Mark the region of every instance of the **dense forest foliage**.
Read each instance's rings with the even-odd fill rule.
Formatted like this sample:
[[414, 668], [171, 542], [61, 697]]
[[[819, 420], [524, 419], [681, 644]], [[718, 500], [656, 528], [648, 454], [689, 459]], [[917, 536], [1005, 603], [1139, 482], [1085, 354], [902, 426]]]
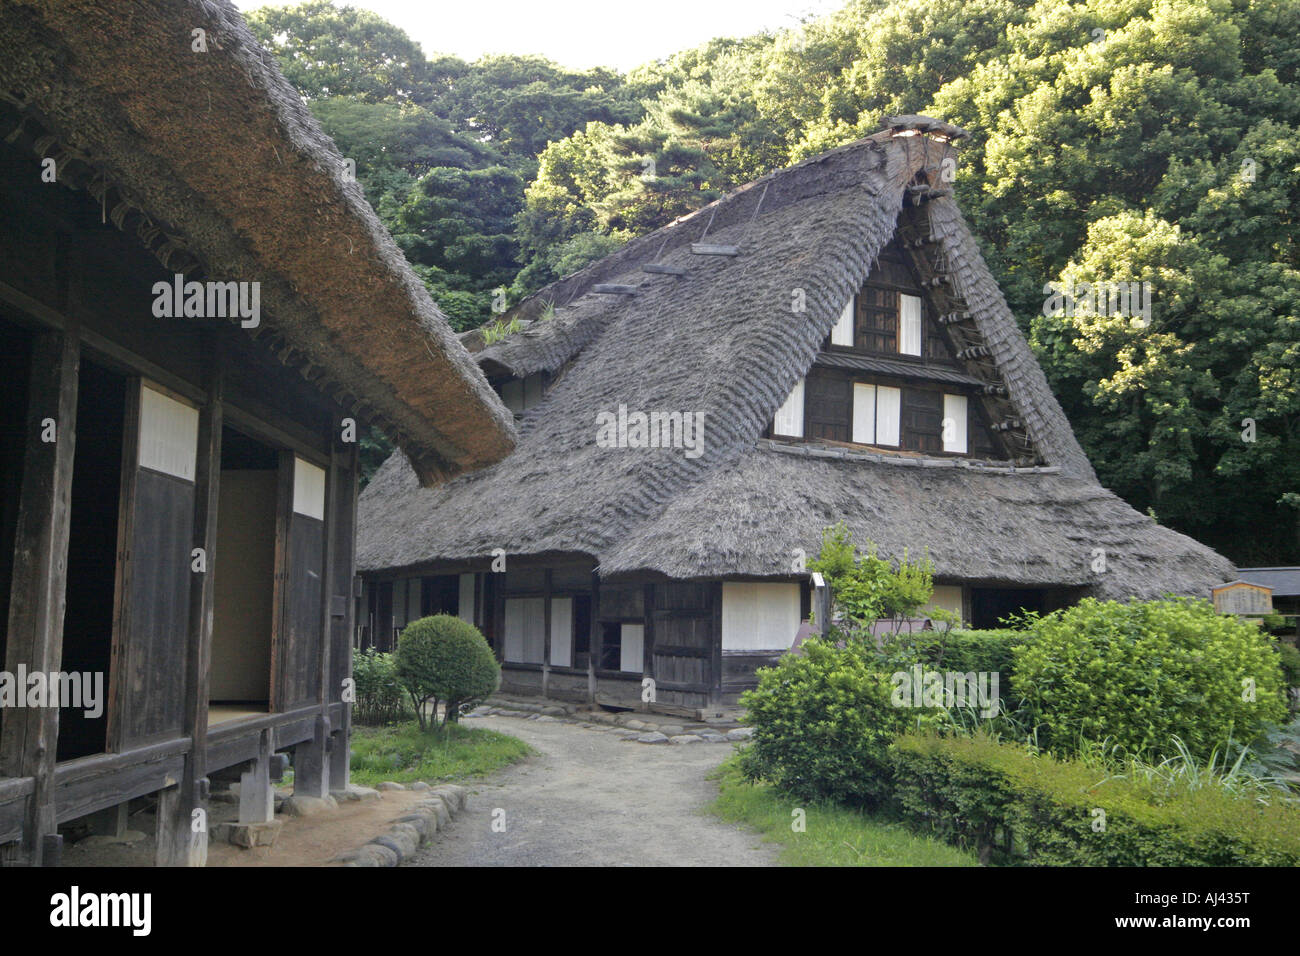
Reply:
[[[874, 131], [886, 115], [913, 112], [941, 117], [969, 129], [956, 179], [958, 199], [1103, 484], [1165, 523], [1216, 547], [1240, 564], [1300, 564], [1300, 229], [1295, 218], [1300, 191], [1300, 0], [853, 0], [839, 12], [775, 34], [713, 41], [629, 72], [568, 70], [539, 56], [495, 56], [471, 62], [425, 52], [399, 29], [368, 12], [316, 1], [251, 12], [249, 22], [357, 170], [366, 194], [457, 329], [490, 319], [493, 302], [513, 301], [758, 175]], [[1046, 283], [1149, 281], [1154, 305], [1149, 325], [1087, 310], [1045, 316]]]

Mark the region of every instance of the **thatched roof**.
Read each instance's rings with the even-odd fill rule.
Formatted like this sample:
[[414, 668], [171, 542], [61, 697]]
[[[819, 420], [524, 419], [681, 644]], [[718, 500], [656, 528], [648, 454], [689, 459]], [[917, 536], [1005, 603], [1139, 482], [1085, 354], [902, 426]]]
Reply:
[[[369, 206], [339, 153], [228, 0], [7, 0], [0, 8], [0, 95], [47, 134], [39, 138], [44, 155], [56, 157], [64, 184], [82, 180], [123, 228], [132, 228], [168, 267], [197, 278], [259, 282], [267, 318], [258, 338], [335, 399], [396, 438], [427, 481], [498, 461], [512, 449], [514, 423]], [[207, 53], [192, 50], [194, 30], [205, 30]]]
[[[1227, 560], [1140, 514], [1100, 487], [952, 199], [923, 186], [950, 147], [943, 135], [919, 135], [913, 117], [912, 121], [766, 177], [539, 292], [501, 320], [532, 319], [533, 325], [477, 352], [478, 362], [495, 374], [524, 375], [543, 370], [557, 376], [541, 405], [524, 415], [519, 449], [499, 465], [439, 489], [420, 490], [400, 454], [385, 464], [360, 499], [358, 561], [362, 570], [381, 571], [486, 557], [497, 547], [512, 555], [564, 552], [592, 555], [603, 575], [645, 571], [689, 579], [746, 575], [788, 577], [793, 548], [816, 553], [822, 528], [844, 519], [861, 544], [871, 538], [888, 554], [929, 549], [940, 577], [1033, 585], [1096, 585], [1102, 593], [1200, 592], [1232, 572]], [[996, 382], [1023, 429], [1033, 468], [981, 467], [975, 462], [765, 441], [760, 436], [799, 378], [808, 371], [847, 298], [859, 288], [900, 221], [905, 204], [924, 220], [983, 346], [981, 363], [951, 373], [964, 381]], [[702, 456], [688, 459], [680, 449], [598, 448], [596, 415], [625, 404], [630, 410], [704, 412], [706, 444]], [[734, 256], [692, 254], [700, 240], [738, 247]], [[1092, 548], [1107, 549], [1111, 573], [1091, 573]], [[803, 289], [807, 311], [792, 312], [793, 291]]]

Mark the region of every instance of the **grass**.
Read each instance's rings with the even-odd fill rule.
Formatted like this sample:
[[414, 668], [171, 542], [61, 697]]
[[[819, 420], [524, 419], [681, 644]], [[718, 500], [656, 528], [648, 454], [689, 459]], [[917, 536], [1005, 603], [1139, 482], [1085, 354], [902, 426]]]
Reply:
[[453, 724], [424, 733], [414, 720], [405, 723], [384, 727], [354, 727], [351, 745], [351, 780], [359, 785], [371, 786], [384, 781], [408, 783], [420, 780], [430, 782], [452, 782], [485, 775], [524, 758], [534, 751], [526, 744], [513, 737], [489, 729]]
[[[712, 775], [719, 783], [720, 795], [708, 809], [723, 820], [746, 825], [762, 834], [765, 841], [784, 844], [778, 862], [792, 866], [932, 866], [959, 867], [979, 865], [974, 855], [911, 832], [901, 824], [850, 808], [827, 804], [803, 804], [767, 785], [747, 783], [741, 776], [734, 756], [723, 763]], [[805, 809], [805, 832], [792, 831], [793, 809]]]

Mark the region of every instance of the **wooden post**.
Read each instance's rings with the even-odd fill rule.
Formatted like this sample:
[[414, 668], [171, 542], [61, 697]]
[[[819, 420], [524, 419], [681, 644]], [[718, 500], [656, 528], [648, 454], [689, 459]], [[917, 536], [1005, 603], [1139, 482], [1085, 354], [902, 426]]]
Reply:
[[710, 674], [709, 707], [714, 709], [722, 707], [722, 680], [723, 676], [722, 635], [723, 583], [720, 581], [712, 584], [709, 590], [712, 598], [712, 652], [710, 666]]
[[238, 822], [242, 824], [273, 822], [274, 817], [274, 798], [272, 788], [270, 769], [270, 730], [261, 731], [259, 755], [241, 775], [240, 782], [240, 795]]
[[[347, 483], [340, 483], [339, 505], [348, 512], [346, 566], [335, 568], [337, 579], [347, 583], [347, 598], [339, 645], [333, 649], [344, 656], [340, 672], [346, 676], [352, 676], [353, 633], [355, 625], [355, 603], [353, 599], [355, 576], [356, 502], [356, 487], [359, 461], [358, 448], [355, 442], [347, 454]], [[350, 780], [350, 740], [352, 705], [344, 701], [341, 723], [335, 730], [334, 746], [329, 755], [329, 776], [331, 791], [346, 791]]]
[[[192, 740], [179, 787], [158, 793], [156, 865], [163, 866], [205, 866], [208, 846], [206, 794], [208, 708], [216, 562], [220, 560], [239, 561], [239, 555], [216, 555], [216, 550], [224, 410], [224, 377], [220, 342], [214, 337], [204, 336], [207, 354], [207, 398], [199, 413], [193, 541], [206, 554], [207, 572], [191, 574], [185, 690], [185, 732]], [[196, 811], [202, 825], [196, 828]]]
[[330, 725], [325, 715], [317, 715], [312, 740], [299, 743], [294, 749], [294, 774], [293, 795], [320, 798], [330, 796], [330, 768], [329, 751]]
[[552, 570], [548, 567], [544, 572], [544, 585], [545, 589], [544, 608], [544, 640], [542, 670], [541, 695], [543, 699], [548, 698], [551, 648], [551, 604]]
[[644, 678], [648, 677], [655, 681], [654, 656], [655, 630], [654, 625], [654, 587], [653, 582], [643, 585], [643, 680], [638, 690], [638, 699], [642, 700], [641, 710], [648, 711], [652, 709], [651, 705], [657, 702], [658, 691], [656, 686], [654, 697], [651, 701], [644, 701]]
[[[79, 360], [78, 328], [71, 323], [63, 332], [43, 332], [34, 337], [27, 418], [25, 462], [16, 527], [11, 597], [7, 633], [6, 670], [13, 674], [23, 664], [29, 672], [51, 672], [60, 670], [66, 593], [70, 498], [75, 447]], [[47, 848], [55, 846], [45, 838], [58, 835], [53, 800], [53, 776], [57, 757], [58, 707], [11, 709], [0, 730], [0, 776], [34, 778], [34, 791], [29, 799], [21, 844], [1, 849], [3, 862], [42, 865]], [[43, 441], [49, 419], [53, 421], [55, 441]]]
[[602, 632], [600, 624], [599, 607], [600, 584], [598, 574], [593, 570], [592, 577], [592, 596], [590, 620], [588, 681], [588, 706], [594, 710], [597, 706], [597, 678], [596, 673], [601, 651], [601, 640]]

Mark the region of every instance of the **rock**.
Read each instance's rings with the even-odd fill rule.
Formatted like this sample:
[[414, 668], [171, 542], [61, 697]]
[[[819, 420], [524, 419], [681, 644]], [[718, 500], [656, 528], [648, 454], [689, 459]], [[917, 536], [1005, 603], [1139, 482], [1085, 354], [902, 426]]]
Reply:
[[408, 788], [400, 783], [390, 781], [386, 781], [378, 784], [376, 789], [380, 791], [404, 791]]
[[668, 737], [684, 734], [686, 732], [682, 726], [673, 724], [665, 724], [654, 728]]
[[339, 790], [331, 791], [331, 796], [338, 802], [354, 802], [366, 800], [379, 800], [381, 796], [378, 790], [371, 788], [349, 783], [346, 790]]
[[421, 842], [428, 841], [437, 831], [437, 814], [430, 810], [417, 813], [409, 814], [398, 818], [395, 822], [408, 824], [414, 827], [420, 835]]
[[558, 706], [543, 706], [540, 712], [544, 715], [555, 717], [564, 717], [568, 716], [568, 712], [565, 708]]
[[428, 800], [424, 801], [417, 805], [417, 808], [426, 808], [436, 813], [438, 828], [443, 829], [450, 821], [451, 817], [451, 813], [449, 805], [440, 797], [434, 796]]
[[468, 790], [463, 786], [451, 784], [445, 784], [434, 788], [433, 793], [443, 798], [450, 811], [454, 813], [466, 808], [468, 796]]
[[703, 742], [703, 738], [697, 735], [691, 734], [683, 734], [670, 737], [671, 744], [691, 744]]
[[417, 791], [419, 792], [428, 791], [432, 789], [431, 785], [423, 781], [417, 781], [408, 785], [407, 789], [411, 791]]
[[391, 827], [388, 834], [402, 849], [402, 860], [409, 859], [419, 848], [422, 838], [418, 828], [408, 822], [398, 822]]
[[299, 795], [295, 795], [286, 799], [283, 804], [283, 811], [286, 815], [296, 817], [308, 817], [329, 810], [336, 809], [338, 805], [333, 797], [319, 798]]
[[348, 858], [343, 865], [362, 867], [396, 867], [400, 861], [397, 851], [388, 846], [373, 842], [355, 850], [343, 855]]
[[283, 826], [283, 821], [271, 821], [266, 823], [228, 824], [229, 828], [228, 841], [233, 845], [249, 848], [273, 846]]
[[720, 743], [727, 742], [726, 736], [722, 734], [710, 732], [706, 732], [699, 735], [703, 741], [711, 743]]
[[753, 728], [747, 727], [736, 728], [727, 732], [724, 738], [728, 741], [743, 741], [751, 739], [753, 735]]
[[666, 744], [669, 739], [665, 734], [656, 732], [642, 734], [636, 737], [637, 742], [645, 744]]
[[628, 729], [640, 731], [645, 731], [655, 729], [650, 725], [637, 719], [628, 719], [622, 723]]
[[376, 837], [370, 841], [370, 845], [374, 845], [386, 848], [394, 854], [395, 862], [391, 865], [396, 865], [413, 854], [414, 848], [410, 842], [409, 837], [399, 838], [390, 833], [386, 833]]
[[611, 731], [622, 740], [637, 740], [641, 735], [640, 731], [621, 729]]

